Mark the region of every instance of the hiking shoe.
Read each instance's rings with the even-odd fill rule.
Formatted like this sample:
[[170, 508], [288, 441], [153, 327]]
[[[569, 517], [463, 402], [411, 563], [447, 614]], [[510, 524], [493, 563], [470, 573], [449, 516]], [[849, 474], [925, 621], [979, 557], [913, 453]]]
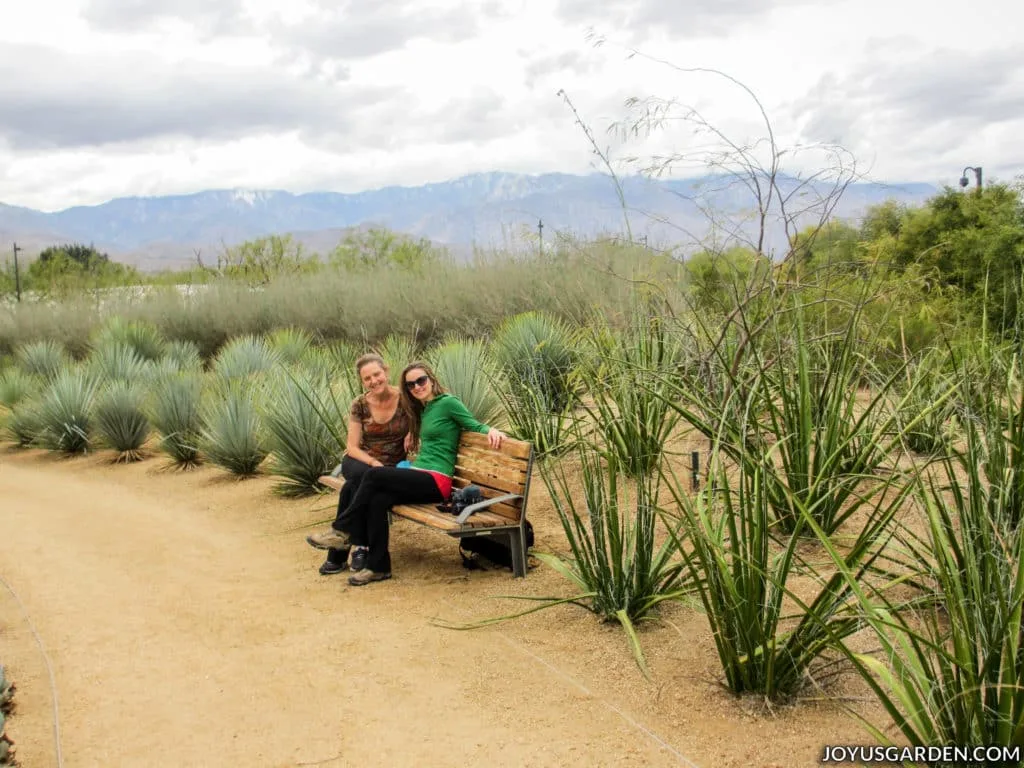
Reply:
[[391, 578], [391, 572], [381, 573], [373, 572], [365, 567], [348, 578], [348, 583], [353, 586], [362, 586], [373, 582], [386, 580]]
[[326, 531], [312, 534], [306, 537], [306, 541], [315, 548], [324, 550], [331, 549], [348, 549], [350, 545], [349, 535], [331, 528]]
[[318, 568], [322, 575], [332, 575], [348, 569], [348, 562], [334, 562], [330, 557]]
[[320, 575], [335, 575], [348, 569], [348, 551], [344, 550], [330, 549], [328, 553], [327, 557], [319, 569]]
[[365, 569], [368, 555], [368, 548], [362, 547], [358, 547], [353, 549], [349, 568], [354, 572], [358, 572]]

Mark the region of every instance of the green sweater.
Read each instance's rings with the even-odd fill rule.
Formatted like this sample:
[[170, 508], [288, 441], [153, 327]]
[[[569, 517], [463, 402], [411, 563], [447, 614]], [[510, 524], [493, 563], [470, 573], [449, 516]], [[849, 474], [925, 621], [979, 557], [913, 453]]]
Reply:
[[412, 464], [413, 468], [432, 470], [449, 476], [453, 475], [461, 431], [470, 431], [486, 434], [490, 428], [476, 420], [461, 401], [453, 395], [445, 393], [436, 396], [426, 404], [421, 416], [420, 433], [420, 450]]

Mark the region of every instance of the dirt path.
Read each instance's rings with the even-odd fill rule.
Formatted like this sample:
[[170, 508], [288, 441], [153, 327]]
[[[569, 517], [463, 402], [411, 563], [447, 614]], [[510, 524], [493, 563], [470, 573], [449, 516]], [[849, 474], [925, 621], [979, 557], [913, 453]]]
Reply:
[[[796, 716], [782, 721], [752, 717], [710, 682], [709, 637], [683, 637], [664, 627], [645, 638], [659, 685], [643, 683], [618, 634], [577, 609], [560, 609], [498, 628], [461, 633], [429, 625], [430, 616], [482, 617], [509, 609], [493, 595], [566, 593], [565, 586], [542, 568], [515, 582], [506, 572], [466, 572], [447, 538], [403, 523], [394, 532], [395, 579], [355, 590], [340, 577], [320, 577], [315, 570], [320, 558], [294, 529], [329, 516], [324, 502], [282, 500], [272, 495], [267, 477], [240, 483], [209, 467], [187, 474], [163, 471], [159, 458], [128, 467], [111, 465], [103, 454], [70, 460], [0, 448], [0, 574], [18, 592], [52, 659], [60, 708], [64, 766], [288, 766], [311, 765], [542, 766], [639, 764], [653, 766], [812, 765], [825, 741], [864, 742], [864, 736], [834, 707], [804, 706]], [[0, 586], [0, 656], [18, 685], [18, 710], [9, 727], [24, 766], [56, 766], [50, 688], [45, 663], [12, 596]]]

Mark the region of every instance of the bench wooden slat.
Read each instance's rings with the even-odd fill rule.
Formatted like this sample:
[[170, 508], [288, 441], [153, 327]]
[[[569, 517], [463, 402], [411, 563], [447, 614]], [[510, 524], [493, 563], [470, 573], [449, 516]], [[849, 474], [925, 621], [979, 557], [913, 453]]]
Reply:
[[459, 447], [458, 457], [474, 464], [490, 466], [510, 472], [524, 473], [528, 466], [528, 460], [496, 453], [487, 449], [464, 445]]
[[503, 517], [492, 514], [488, 511], [481, 511], [471, 516], [463, 526], [458, 523], [456, 516], [441, 512], [432, 505], [399, 505], [392, 509], [393, 514], [443, 530], [448, 531], [458, 530], [464, 528], [479, 528], [505, 526], [509, 525], [510, 521]]
[[[500, 451], [501, 454], [521, 459], [528, 459], [530, 455], [531, 447], [530, 443], [524, 441], [507, 438], [502, 444]], [[490, 451], [488, 444], [486, 435], [472, 432], [463, 432], [460, 438], [460, 445], [466, 445], [474, 447], [479, 447], [484, 449]]]
[[456, 475], [478, 485], [484, 486], [510, 493], [517, 493], [521, 494], [525, 487], [525, 478], [516, 478], [494, 472], [488, 468], [482, 468], [476, 465], [472, 468], [456, 463]]

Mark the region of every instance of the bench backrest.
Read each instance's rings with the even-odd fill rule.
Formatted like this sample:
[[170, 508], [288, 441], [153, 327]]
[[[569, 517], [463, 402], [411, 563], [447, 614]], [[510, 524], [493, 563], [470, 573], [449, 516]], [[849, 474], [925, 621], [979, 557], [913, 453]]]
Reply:
[[506, 438], [498, 451], [491, 449], [488, 444], [486, 435], [470, 432], [462, 432], [453, 479], [453, 487], [461, 488], [471, 484], [479, 487], [484, 497], [489, 499], [508, 494], [519, 494], [524, 498], [492, 505], [487, 511], [507, 518], [516, 524], [521, 521], [528, 496], [533, 460], [532, 443]]

